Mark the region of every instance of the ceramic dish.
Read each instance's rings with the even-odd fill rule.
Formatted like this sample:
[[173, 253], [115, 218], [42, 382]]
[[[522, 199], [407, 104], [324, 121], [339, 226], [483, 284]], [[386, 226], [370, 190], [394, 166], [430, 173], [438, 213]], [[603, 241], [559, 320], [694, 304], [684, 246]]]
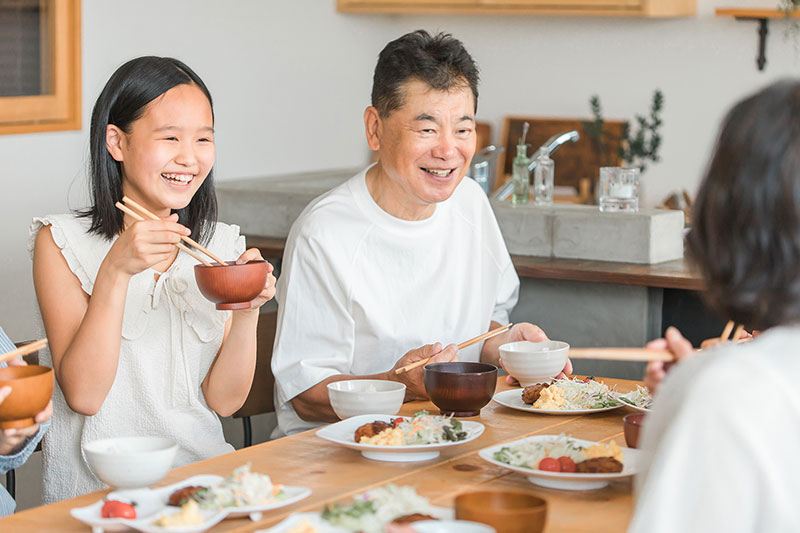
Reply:
[[359, 415], [324, 427], [315, 433], [319, 437], [342, 446], [361, 452], [364, 457], [374, 460], [396, 462], [411, 462], [428, 460], [438, 457], [441, 449], [459, 445], [472, 441], [481, 435], [485, 429], [483, 425], [477, 422], [469, 421], [461, 421], [463, 430], [467, 432], [467, 436], [465, 440], [454, 442], [418, 445], [386, 446], [355, 443], [354, 438], [356, 429], [365, 424], [375, 421], [389, 422], [396, 417], [388, 415], [379, 415]]
[[624, 407], [629, 408], [638, 412], [647, 413], [651, 412], [649, 408], [640, 407], [627, 402], [622, 398], [627, 398], [627, 394], [622, 394], [618, 396]]
[[[294, 513], [276, 525], [271, 528], [257, 531], [256, 533], [286, 533], [302, 525], [312, 526], [317, 533], [353, 533], [352, 530], [333, 525], [323, 519], [319, 513]], [[454, 510], [441, 508], [442, 515], [448, 518], [441, 521], [423, 521], [418, 523], [426, 525], [419, 529], [419, 533], [431, 532], [442, 533], [492, 533], [494, 529], [484, 525], [454, 520]], [[470, 529], [455, 529], [466, 524], [474, 527]], [[437, 522], [441, 526], [438, 530], [429, 525]]]
[[613, 410], [629, 404], [620, 403], [620, 405], [593, 409], [586, 409], [564, 410], [565, 409], [550, 410], [533, 408], [532, 405], [522, 402], [522, 389], [513, 389], [494, 394], [493, 401], [503, 406], [518, 410], [534, 413], [552, 415], [578, 415], [595, 413]]
[[[490, 463], [517, 472], [527, 475], [530, 482], [547, 488], [578, 491], [599, 489], [605, 487], [612, 481], [632, 477], [637, 471], [637, 466], [641, 456], [639, 451], [631, 448], [622, 448], [624, 455], [622, 472], [616, 473], [574, 473], [542, 471], [542, 470], [511, 465], [495, 459], [494, 454], [502, 449], [523, 442], [551, 441], [565, 437], [554, 435], [540, 435], [492, 446], [484, 449], [479, 452], [480, 457]], [[595, 442], [571, 438], [576, 444], [586, 447], [599, 444]]]
[[253, 520], [260, 520], [263, 512], [292, 504], [311, 495], [311, 490], [304, 487], [286, 486], [282, 487], [286, 494], [286, 498], [270, 504], [259, 506], [218, 509], [201, 509], [200, 513], [205, 519], [203, 523], [196, 526], [166, 527], [155, 526], [154, 522], [164, 514], [173, 514], [179, 512], [180, 508], [167, 506], [168, 497], [176, 490], [191, 485], [201, 485], [206, 486], [219, 484], [224, 477], [213, 475], [198, 475], [168, 486], [152, 489], [130, 489], [113, 491], [107, 495], [106, 500], [118, 500], [128, 502], [136, 502], [137, 519], [101, 518], [101, 510], [105, 500], [101, 500], [89, 506], [70, 509], [70, 515], [92, 527], [93, 533], [124, 531], [133, 529], [147, 533], [193, 533], [205, 531], [229, 516], [248, 516]]

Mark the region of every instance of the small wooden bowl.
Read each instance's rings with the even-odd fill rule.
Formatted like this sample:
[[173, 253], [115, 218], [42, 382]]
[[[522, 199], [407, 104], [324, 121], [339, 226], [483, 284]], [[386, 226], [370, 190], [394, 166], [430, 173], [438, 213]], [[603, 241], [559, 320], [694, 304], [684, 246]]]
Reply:
[[632, 413], [623, 417], [624, 433], [626, 444], [631, 448], [637, 448], [640, 435], [640, 431], [647, 413]]
[[541, 533], [544, 529], [547, 512], [547, 502], [543, 499], [528, 493], [520, 491], [492, 490], [485, 490], [460, 494], [455, 499], [455, 511], [457, 519], [482, 523], [491, 526], [499, 533]]
[[233, 261], [227, 261], [225, 266], [221, 266], [217, 263], [210, 267], [201, 264], [195, 265], [195, 277], [201, 293], [209, 300], [215, 303], [218, 310], [249, 309], [251, 300], [258, 296], [264, 288], [267, 277], [267, 262], [263, 260], [254, 260], [247, 263], [237, 264]]
[[497, 380], [497, 367], [491, 364], [475, 362], [447, 362], [429, 364], [424, 367], [424, 382], [426, 390], [432, 401], [440, 410], [441, 414], [459, 417], [467, 417], [479, 415], [481, 408], [490, 401], [495, 391]]
[[53, 370], [51, 368], [37, 365], [30, 365], [26, 366], [16, 366], [0, 368], [0, 387], [10, 386], [13, 390], [0, 405], [0, 429], [23, 428], [31, 426], [35, 424], [34, 416], [44, 410], [52, 396], [54, 384]]

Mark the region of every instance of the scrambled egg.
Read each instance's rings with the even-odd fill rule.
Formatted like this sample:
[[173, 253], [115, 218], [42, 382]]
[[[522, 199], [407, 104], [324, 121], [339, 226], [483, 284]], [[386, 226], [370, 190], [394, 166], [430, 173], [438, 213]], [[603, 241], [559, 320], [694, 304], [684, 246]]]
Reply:
[[304, 520], [303, 522], [289, 529], [286, 533], [318, 533], [318, 530], [314, 528], [312, 524], [308, 520]]
[[181, 507], [179, 512], [171, 515], [165, 515], [154, 522], [154, 525], [162, 527], [171, 527], [195, 525], [200, 525], [205, 521], [204, 517], [200, 514], [197, 502], [193, 500], [189, 500], [186, 504]]
[[561, 408], [565, 403], [564, 394], [560, 388], [556, 386], [549, 386], [542, 391], [538, 400], [533, 404], [533, 408], [552, 410]]
[[403, 446], [403, 431], [399, 428], [388, 428], [375, 435], [372, 437], [361, 437], [360, 444], [368, 444], [382, 446]]
[[586, 459], [601, 457], [611, 457], [622, 463], [624, 455], [621, 447], [616, 444], [614, 439], [607, 444], [601, 444], [599, 443], [586, 448], [581, 452]]

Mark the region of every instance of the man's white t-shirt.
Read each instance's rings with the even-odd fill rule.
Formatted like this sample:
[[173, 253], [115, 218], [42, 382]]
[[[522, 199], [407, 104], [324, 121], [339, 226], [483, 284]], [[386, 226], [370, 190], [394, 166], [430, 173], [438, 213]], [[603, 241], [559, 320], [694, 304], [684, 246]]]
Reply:
[[[287, 241], [276, 296], [279, 306], [276, 338], [271, 365], [276, 381], [276, 409], [279, 427], [275, 435], [294, 433], [321, 425], [299, 419], [289, 400], [327, 378], [338, 374], [367, 375], [390, 370], [407, 351], [432, 343], [456, 344], [487, 331], [492, 321], [505, 324], [518, 297], [519, 281], [486, 195], [474, 181], [465, 177], [449, 199], [437, 204], [433, 216], [421, 221], [406, 221], [389, 215], [374, 201], [366, 187], [366, 169], [309, 204], [291, 228]], [[459, 360], [478, 361], [482, 343], [460, 351]]]
[[646, 453], [636, 485], [638, 499], [630, 533], [704, 532], [747, 533], [763, 532], [780, 533], [800, 530], [800, 389], [796, 382], [800, 372], [800, 326], [774, 328], [748, 343], [716, 348], [712, 353], [687, 360], [673, 369], [657, 393], [654, 410], [645, 420], [642, 448]]

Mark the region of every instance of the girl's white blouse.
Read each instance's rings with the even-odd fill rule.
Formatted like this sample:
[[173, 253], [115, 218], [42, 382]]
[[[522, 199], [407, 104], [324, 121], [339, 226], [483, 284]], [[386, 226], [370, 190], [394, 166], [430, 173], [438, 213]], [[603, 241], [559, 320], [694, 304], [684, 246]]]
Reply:
[[[164, 436], [175, 440], [179, 445], [174, 467], [233, 451], [233, 447], [225, 442], [219, 418], [206, 404], [201, 385], [222, 343], [225, 323], [231, 312], [220, 311], [200, 293], [194, 278], [195, 259], [180, 252], [170, 268], [162, 274], [150, 269], [131, 277], [125, 304], [118, 368], [114, 382], [98, 413], [93, 416], [84, 416], [70, 410], [58, 385], [54, 394], [52, 425], [44, 441], [44, 503], [50, 503], [103, 488], [104, 484], [93, 475], [82, 453], [82, 444], [98, 439], [127, 436]], [[78, 278], [84, 291], [91, 296], [98, 270], [114, 241], [88, 232], [90, 220], [69, 215], [57, 215], [33, 219], [30, 232], [29, 249], [32, 258], [35, 236], [44, 225], [49, 225], [53, 238], [74, 275]], [[207, 248], [225, 260], [237, 259], [245, 249], [244, 237], [239, 235], [239, 227], [217, 222], [214, 235]], [[42, 364], [53, 366], [49, 351], [42, 353]]]

